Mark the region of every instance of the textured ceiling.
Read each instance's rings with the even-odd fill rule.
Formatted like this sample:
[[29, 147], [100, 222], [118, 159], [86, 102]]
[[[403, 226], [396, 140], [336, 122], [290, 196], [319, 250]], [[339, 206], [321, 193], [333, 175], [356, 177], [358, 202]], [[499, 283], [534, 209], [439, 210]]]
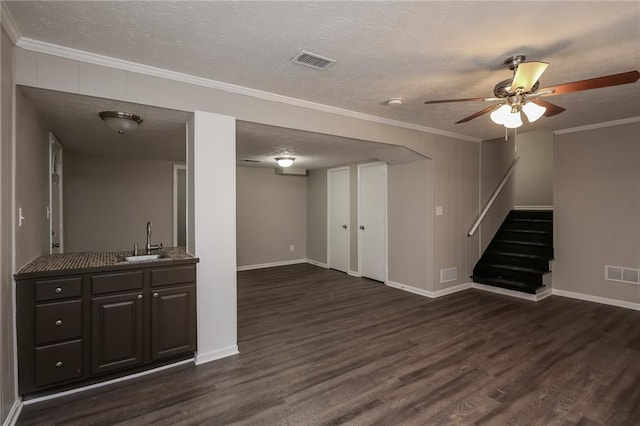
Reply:
[[[501, 64], [508, 55], [525, 54], [529, 59], [551, 63], [540, 82], [544, 86], [640, 69], [640, 2], [578, 2], [574, 1], [532, 2], [444, 2], [161, 2], [27, 1], [6, 3], [22, 36], [55, 44], [310, 101], [484, 139], [503, 136], [503, 128], [492, 123], [487, 115], [463, 124], [452, 123], [487, 106], [480, 103], [424, 105], [424, 100], [490, 96], [496, 83], [512, 76]], [[546, 99], [568, 109], [564, 113], [526, 125], [520, 131], [568, 128], [640, 115], [640, 83], [558, 96]], [[303, 48], [338, 61], [324, 72], [296, 65], [287, 61]], [[404, 104], [393, 108], [383, 102], [393, 97], [404, 98]]]

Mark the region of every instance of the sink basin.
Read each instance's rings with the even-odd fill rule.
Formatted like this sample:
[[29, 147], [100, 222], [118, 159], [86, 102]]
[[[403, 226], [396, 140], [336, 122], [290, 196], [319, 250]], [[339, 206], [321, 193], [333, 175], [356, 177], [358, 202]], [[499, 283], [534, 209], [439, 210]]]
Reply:
[[128, 256], [124, 257], [124, 261], [131, 262], [147, 261], [160, 259], [164, 257], [164, 255], [162, 254], [148, 254], [150, 255], [146, 255]]

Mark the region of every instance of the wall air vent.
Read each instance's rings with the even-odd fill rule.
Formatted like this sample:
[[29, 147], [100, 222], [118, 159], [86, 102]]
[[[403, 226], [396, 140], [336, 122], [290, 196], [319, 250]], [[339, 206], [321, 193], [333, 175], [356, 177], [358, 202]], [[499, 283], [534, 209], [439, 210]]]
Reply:
[[621, 267], [617, 266], [605, 265], [605, 278], [606, 280], [622, 282], [636, 284], [640, 284], [640, 269], [629, 268]]
[[310, 67], [317, 69], [323, 70], [334, 64], [336, 61], [332, 59], [325, 57], [303, 50], [290, 60], [290, 62]]
[[441, 269], [440, 274], [440, 282], [443, 283], [455, 281], [457, 280], [457, 267], [453, 267], [451, 268]]

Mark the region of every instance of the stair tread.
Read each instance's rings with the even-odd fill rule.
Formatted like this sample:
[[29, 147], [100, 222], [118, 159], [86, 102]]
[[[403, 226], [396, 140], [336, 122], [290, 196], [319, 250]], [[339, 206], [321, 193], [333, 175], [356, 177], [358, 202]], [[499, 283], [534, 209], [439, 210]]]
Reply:
[[508, 252], [496, 250], [487, 249], [484, 254], [489, 254], [496, 255], [516, 257], [529, 259], [544, 260], [551, 260], [549, 257], [541, 255], [524, 253]]
[[500, 269], [507, 270], [523, 272], [528, 272], [542, 275], [546, 273], [551, 272], [547, 269], [546, 271], [540, 271], [539, 269], [531, 268], [520, 266], [494, 263], [490, 262], [482, 263], [482, 258], [479, 265], [496, 269]]
[[544, 234], [548, 235], [553, 233], [553, 231], [543, 230], [533, 230], [514, 228], [501, 228], [499, 232], [505, 231], [508, 232], [516, 232], [534, 234]]
[[494, 241], [504, 243], [516, 244], [533, 246], [544, 247], [552, 247], [552, 245], [547, 243], [539, 242], [522, 241], [516, 240], [504, 239], [498, 238], [494, 238], [493, 242]]

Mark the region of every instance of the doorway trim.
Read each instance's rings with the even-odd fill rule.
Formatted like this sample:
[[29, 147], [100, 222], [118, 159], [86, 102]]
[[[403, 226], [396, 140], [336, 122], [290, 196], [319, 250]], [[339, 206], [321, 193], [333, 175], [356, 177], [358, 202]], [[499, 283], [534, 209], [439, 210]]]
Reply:
[[[49, 224], [49, 253], [53, 255], [54, 251], [53, 243], [54, 245], [53, 232], [54, 228], [53, 223], [54, 218], [57, 217], [59, 221], [58, 228], [59, 232], [58, 241], [58, 248], [60, 253], [64, 253], [64, 206], [63, 202], [64, 198], [63, 163], [64, 154], [63, 153], [63, 146], [52, 132], [49, 132], [49, 203], [47, 207], [47, 217]], [[53, 175], [59, 165], [60, 168], [59, 173], [59, 198], [55, 205], [53, 201], [55, 195], [53, 192]], [[54, 205], [58, 206], [59, 211], [57, 213], [53, 211]], [[54, 151], [58, 152], [59, 156], [54, 156]]]
[[348, 196], [348, 208], [349, 212], [347, 222], [347, 269], [346, 273], [350, 275], [351, 269], [351, 187], [351, 174], [349, 166], [345, 166], [328, 169], [327, 172], [327, 248], [326, 263], [329, 268], [331, 267], [330, 262], [331, 237], [330, 226], [331, 209], [330, 196], [330, 172], [346, 171], [348, 178], [347, 192]]
[[[178, 191], [179, 193], [178, 184], [178, 170], [185, 170], [185, 174], [187, 168], [185, 164], [178, 164], [173, 164], [172, 183], [173, 188], [172, 192], [173, 198], [172, 197], [173, 211], [173, 246], [176, 247], [178, 246]], [[187, 181], [184, 183], [188, 185]], [[186, 228], [185, 231], [186, 234]]]
[[360, 275], [364, 277], [362, 269], [362, 239], [360, 230], [360, 226], [362, 218], [361, 187], [361, 169], [368, 167], [383, 166], [384, 168], [385, 181], [384, 190], [384, 214], [385, 218], [384, 223], [384, 269], [384, 283], [388, 283], [388, 168], [386, 162], [379, 161], [370, 163], [358, 164], [357, 179], [357, 221], [358, 227], [357, 231], [358, 263], [358, 271]]

